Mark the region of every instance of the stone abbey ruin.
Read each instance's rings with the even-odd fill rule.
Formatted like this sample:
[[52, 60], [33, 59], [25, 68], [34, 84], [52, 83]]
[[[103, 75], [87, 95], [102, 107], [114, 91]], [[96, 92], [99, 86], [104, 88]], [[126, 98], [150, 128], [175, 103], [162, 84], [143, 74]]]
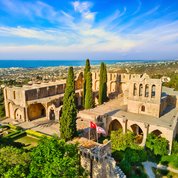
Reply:
[[[152, 79], [146, 74], [135, 74], [113, 73], [107, 73], [107, 93], [110, 100], [102, 105], [98, 106], [99, 73], [93, 71], [92, 76], [92, 84], [93, 96], [96, 107], [89, 110], [81, 110], [78, 115], [78, 117], [95, 122], [103, 127], [109, 135], [112, 130], [122, 129], [124, 133], [129, 130], [138, 135], [139, 144], [144, 146], [148, 133], [154, 133], [158, 136], [165, 137], [169, 142], [170, 152], [172, 147], [172, 142], [178, 132], [178, 93], [168, 88], [162, 86], [163, 80], [161, 79]], [[5, 107], [6, 111], [6, 117], [23, 122], [28, 122], [36, 120], [36, 119], [45, 118], [49, 120], [59, 120], [61, 115], [62, 101], [66, 84], [66, 80], [61, 80], [53, 82], [27, 85], [20, 87], [5, 87], [4, 90]], [[77, 102], [77, 106], [80, 108], [82, 104], [83, 73], [79, 73], [75, 79], [75, 85]]]

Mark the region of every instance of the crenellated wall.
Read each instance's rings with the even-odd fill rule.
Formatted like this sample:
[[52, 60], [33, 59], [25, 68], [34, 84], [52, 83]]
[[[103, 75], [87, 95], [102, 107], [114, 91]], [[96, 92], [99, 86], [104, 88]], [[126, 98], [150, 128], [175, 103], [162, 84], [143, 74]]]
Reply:
[[93, 148], [89, 149], [82, 147], [80, 147], [81, 163], [82, 167], [86, 170], [88, 171], [89, 175], [88, 177], [97, 178], [126, 178], [125, 174], [122, 171], [117, 165], [116, 167], [116, 162], [111, 156], [111, 142], [109, 142], [104, 145], [96, 146]]

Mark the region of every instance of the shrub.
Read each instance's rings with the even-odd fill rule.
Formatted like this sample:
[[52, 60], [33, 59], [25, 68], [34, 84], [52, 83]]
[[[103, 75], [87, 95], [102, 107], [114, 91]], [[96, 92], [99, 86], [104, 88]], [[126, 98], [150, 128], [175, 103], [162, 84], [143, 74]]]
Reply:
[[170, 166], [177, 169], [178, 167], [178, 154], [174, 154], [170, 155], [164, 156], [161, 158], [161, 163], [165, 164], [166, 163], [170, 164], [168, 165]]
[[26, 135], [26, 132], [24, 131], [22, 131], [16, 134], [11, 136], [10, 138], [13, 139], [17, 139], [18, 138]]
[[16, 130], [17, 126], [10, 124], [9, 123], [9, 127], [12, 129]]
[[22, 127], [18, 126], [16, 126], [16, 130], [24, 130]]
[[128, 175], [131, 174], [131, 165], [128, 161], [128, 160], [123, 159], [120, 163], [120, 167], [124, 173]]
[[119, 131], [112, 131], [111, 133], [111, 137], [112, 147], [114, 150], [118, 150], [118, 151], [122, 150], [123, 151], [127, 148], [129, 148], [127, 147], [133, 148], [137, 147], [135, 143], [134, 144], [134, 139], [135, 137], [133, 133], [132, 132], [128, 132], [124, 134], [123, 135], [122, 130], [117, 130]]
[[172, 154], [178, 154], [178, 142], [177, 141], [173, 141], [172, 150]]
[[43, 134], [39, 132], [32, 130], [26, 130], [26, 132], [27, 134], [38, 138], [45, 137], [51, 138], [51, 136]]
[[151, 134], [148, 135], [146, 142], [146, 147], [150, 149], [150, 150], [154, 152], [155, 155], [162, 155], [160, 156], [167, 155], [168, 153], [168, 141], [164, 138], [155, 136], [155, 135], [151, 133]]
[[12, 132], [5, 136], [3, 137], [8, 138], [10, 138], [15, 135], [21, 132], [18, 130], [16, 130]]
[[11, 128], [7, 125], [0, 125], [0, 128], [5, 129], [9, 129]]

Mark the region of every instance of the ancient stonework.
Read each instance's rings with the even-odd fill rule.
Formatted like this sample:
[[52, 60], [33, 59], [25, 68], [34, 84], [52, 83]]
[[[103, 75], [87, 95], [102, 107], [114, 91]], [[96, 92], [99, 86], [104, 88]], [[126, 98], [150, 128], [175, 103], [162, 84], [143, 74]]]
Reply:
[[[100, 106], [98, 106], [93, 109], [81, 111], [78, 116], [84, 119], [92, 120], [105, 129], [108, 135], [113, 130], [122, 129], [124, 133], [129, 130], [134, 132], [138, 136], [139, 144], [144, 146], [146, 141], [147, 135], [150, 133], [154, 133], [158, 136], [165, 137], [169, 142], [170, 152], [172, 147], [172, 142], [178, 132], [178, 93], [172, 89], [164, 87], [162, 87], [162, 79], [152, 79], [146, 74], [133, 74], [107, 73], [107, 90], [109, 99], [114, 99]], [[32, 121], [43, 117], [49, 120], [59, 120], [60, 116], [66, 81], [67, 80], [62, 80], [54, 82], [36, 84], [20, 87], [4, 87], [4, 93], [6, 116], [9, 118], [23, 122]], [[83, 73], [81, 73], [76, 77], [75, 81], [77, 104], [80, 108], [82, 101]], [[99, 73], [92, 73], [92, 83], [93, 97], [97, 106], [98, 101], [99, 79]]]

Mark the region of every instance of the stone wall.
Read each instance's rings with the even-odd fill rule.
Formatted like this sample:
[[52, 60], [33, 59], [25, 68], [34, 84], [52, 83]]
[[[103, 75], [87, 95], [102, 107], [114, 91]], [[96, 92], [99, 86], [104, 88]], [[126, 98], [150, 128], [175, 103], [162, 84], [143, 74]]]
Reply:
[[115, 160], [111, 157], [111, 146], [109, 141], [108, 143], [102, 146], [96, 146], [93, 148], [89, 149], [82, 147], [80, 147], [81, 163], [82, 167], [86, 170], [88, 171], [89, 175], [88, 177], [93, 178], [126, 178], [125, 174], [122, 171], [116, 164]]

